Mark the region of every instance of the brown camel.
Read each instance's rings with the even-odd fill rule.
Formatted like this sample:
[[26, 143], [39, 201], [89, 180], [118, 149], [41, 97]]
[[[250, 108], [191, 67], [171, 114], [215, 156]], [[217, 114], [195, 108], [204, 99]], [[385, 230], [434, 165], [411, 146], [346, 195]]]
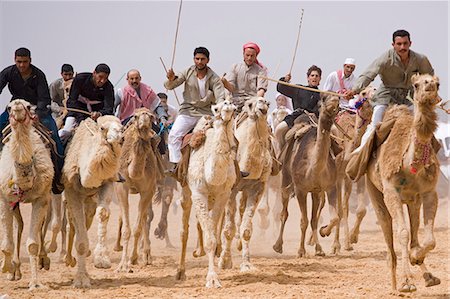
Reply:
[[[440, 99], [438, 95], [439, 80], [436, 76], [426, 75], [414, 75], [411, 79], [414, 89], [414, 114], [404, 105], [391, 107], [385, 114], [382, 124], [395, 121], [388, 138], [376, 149], [376, 157], [369, 161], [366, 177], [367, 188], [380, 225], [383, 231], [388, 249], [387, 259], [391, 272], [391, 285], [393, 290], [397, 289], [396, 271], [397, 261], [393, 240], [394, 236], [392, 224], [394, 219], [397, 227], [397, 234], [401, 247], [401, 271], [399, 292], [411, 292], [416, 290], [409, 264], [419, 265], [426, 285], [431, 286], [439, 284], [440, 280], [432, 275], [425, 265], [424, 260], [429, 251], [435, 247], [436, 243], [433, 232], [438, 202], [436, 187], [439, 171], [439, 164], [435, 151], [432, 147], [433, 134], [437, 127], [437, 115], [435, 108]], [[423, 204], [424, 242], [421, 247], [418, 238], [418, 232], [420, 221], [420, 209]], [[409, 233], [407, 223], [403, 210], [403, 204], [407, 204], [410, 227]]]
[[[366, 213], [365, 187], [364, 189], [365, 181], [364, 177], [356, 182], [357, 190], [357, 195], [358, 205], [356, 211], [356, 220], [350, 234], [349, 231], [348, 219], [349, 211], [349, 201], [352, 190], [353, 182], [345, 175], [345, 170], [350, 155], [353, 150], [359, 146], [362, 137], [370, 120], [372, 113], [372, 108], [370, 104], [370, 100], [374, 94], [375, 88], [369, 86], [360, 93], [357, 103], [357, 111], [341, 110], [336, 119], [336, 124], [340, 126], [347, 135], [352, 137], [351, 141], [346, 137], [344, 133], [335, 126], [333, 126], [331, 131], [342, 150], [336, 157], [337, 177], [336, 183], [337, 185], [338, 206], [342, 206], [341, 217], [343, 223], [344, 237], [344, 250], [353, 250], [352, 243], [357, 243], [361, 223]], [[339, 238], [339, 226], [336, 229], [337, 238]]]
[[[329, 235], [334, 226], [339, 226], [339, 219], [336, 198], [336, 168], [334, 159], [331, 153], [331, 145], [330, 132], [333, 121], [338, 111], [339, 97], [332, 96], [324, 99], [321, 104], [317, 129], [303, 122], [293, 127], [287, 135], [296, 134], [291, 141], [286, 143], [283, 152], [292, 153], [284, 157], [282, 173], [282, 194], [283, 206], [281, 214], [281, 224], [279, 236], [273, 248], [277, 253], [282, 253], [284, 227], [288, 216], [288, 204], [291, 193], [296, 195], [301, 211], [301, 239], [298, 254], [299, 258], [305, 256], [305, 233], [308, 225], [307, 206], [307, 194], [312, 193], [312, 216], [311, 220], [312, 234], [311, 243], [315, 243], [315, 254], [323, 257], [324, 253], [318, 240], [317, 230], [318, 220], [324, 201], [325, 192], [330, 206], [330, 224], [321, 228], [321, 235]], [[331, 250], [337, 253], [340, 244], [335, 241]], [[309, 122], [308, 116], [304, 114], [302, 118]]]
[[[122, 232], [122, 238], [124, 242], [121, 260], [116, 271], [127, 272], [131, 272], [130, 265], [137, 264], [138, 256], [138, 242], [143, 231], [143, 249], [142, 258], [145, 265], [151, 264], [152, 261], [149, 234], [148, 228], [146, 230], [148, 212], [151, 207], [153, 195], [155, 193], [157, 177], [160, 176], [157, 164], [157, 160], [152, 143], [152, 139], [157, 135], [152, 129], [152, 122], [155, 116], [146, 108], [137, 109], [133, 118], [124, 133], [124, 141], [120, 163], [120, 172], [125, 178], [125, 183], [116, 183], [115, 188], [121, 210], [121, 216], [124, 226]], [[140, 197], [138, 215], [133, 232], [133, 244], [131, 256], [129, 258], [128, 249], [128, 245], [131, 233], [130, 224], [128, 195], [131, 191], [132, 194], [140, 193]]]

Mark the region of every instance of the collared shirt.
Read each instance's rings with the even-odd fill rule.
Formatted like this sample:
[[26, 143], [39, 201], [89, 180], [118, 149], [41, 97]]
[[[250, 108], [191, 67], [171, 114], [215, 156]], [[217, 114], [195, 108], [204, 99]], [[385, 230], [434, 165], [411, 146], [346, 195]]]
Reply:
[[[318, 104], [320, 100], [320, 93], [311, 91], [282, 84], [278, 83], [277, 86], [277, 91], [288, 97], [292, 98], [293, 107], [294, 111], [302, 109], [315, 114], [318, 115], [319, 110], [318, 108]], [[296, 85], [317, 89], [319, 87], [306, 86], [299, 84]], [[286, 81], [283, 76], [279, 81]]]
[[24, 80], [15, 64], [4, 69], [0, 74], [0, 94], [8, 83], [8, 88], [12, 96], [11, 101], [17, 99], [24, 99], [33, 105], [37, 105], [36, 113], [40, 116], [48, 114], [51, 101], [48, 85], [45, 74], [38, 68], [31, 64], [32, 71], [30, 77]]
[[[326, 79], [323, 90], [324, 89], [326, 91], [330, 91], [337, 92], [341, 89], [340, 80], [338, 76], [338, 71], [333, 71], [335, 72], [330, 73]], [[343, 69], [342, 72], [341, 78], [343, 81], [344, 88], [347, 90], [351, 90], [356, 80], [356, 78], [353, 73], [348, 77], [346, 79], [345, 76]], [[348, 100], [343, 99], [345, 98], [340, 98], [340, 107], [348, 107]]]
[[230, 71], [225, 77], [234, 87], [233, 97], [250, 96], [256, 96], [259, 89], [263, 89], [267, 92], [268, 83], [269, 82], [265, 79], [258, 76], [267, 76], [267, 69], [262, 67], [255, 63], [249, 66], [244, 62], [240, 62], [232, 66]]
[[370, 84], [374, 80], [377, 75], [380, 75], [382, 86], [389, 88], [406, 89], [411, 89], [411, 79], [412, 75], [417, 73], [434, 75], [434, 70], [426, 56], [410, 50], [409, 57], [409, 61], [407, 67], [402, 63], [400, 56], [396, 53], [394, 49], [390, 49], [374, 61], [372, 63], [358, 78], [353, 88], [354, 93], [358, 93]]
[[201, 98], [200, 90], [197, 78], [197, 71], [195, 66], [192, 66], [184, 71], [177, 74], [176, 78], [172, 81], [166, 80], [164, 84], [166, 89], [171, 90], [179, 86], [184, 83], [183, 100], [180, 107], [179, 114], [197, 117], [200, 117], [204, 115], [212, 115], [211, 106], [212, 105], [223, 101], [225, 96], [224, 86], [219, 76], [208, 67], [207, 68], [207, 72], [205, 78], [205, 86], [206, 96]]
[[[68, 108], [74, 108], [88, 111], [87, 104], [80, 101], [79, 98], [80, 96], [88, 99], [92, 101], [98, 101], [101, 103], [93, 104], [91, 110], [99, 112], [103, 115], [112, 115], [114, 106], [114, 89], [112, 84], [109, 80], [101, 87], [97, 87], [94, 85], [92, 73], [85, 72], [77, 74], [74, 79], [71, 88], [67, 105]], [[76, 117], [78, 122], [88, 117], [89, 116], [78, 112], [73, 112], [69, 111], [68, 116], [72, 116]]]

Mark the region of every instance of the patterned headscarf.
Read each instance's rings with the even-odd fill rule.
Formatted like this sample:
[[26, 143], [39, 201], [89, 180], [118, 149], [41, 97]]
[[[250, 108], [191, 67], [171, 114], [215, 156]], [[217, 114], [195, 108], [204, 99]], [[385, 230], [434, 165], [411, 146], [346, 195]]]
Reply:
[[[244, 51], [249, 48], [254, 49], [256, 51], [256, 55], [257, 57], [260, 52], [260, 49], [258, 45], [257, 44], [252, 42], [249, 42], [245, 44], [244, 43], [243, 50]], [[264, 68], [263, 64], [261, 64], [257, 58], [255, 62], [260, 66]]]

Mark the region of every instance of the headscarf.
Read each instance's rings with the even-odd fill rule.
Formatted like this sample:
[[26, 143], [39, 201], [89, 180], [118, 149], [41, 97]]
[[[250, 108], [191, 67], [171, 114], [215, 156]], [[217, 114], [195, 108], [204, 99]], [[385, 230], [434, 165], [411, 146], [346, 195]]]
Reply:
[[[260, 52], [260, 49], [258, 45], [257, 44], [252, 42], [249, 42], [245, 44], [244, 43], [243, 50], [244, 51], [249, 48], [254, 49], [256, 51], [256, 55], [257, 57]], [[264, 65], [257, 60], [259, 59], [256, 59], [255, 62], [260, 66], [263, 68], [264, 68]]]

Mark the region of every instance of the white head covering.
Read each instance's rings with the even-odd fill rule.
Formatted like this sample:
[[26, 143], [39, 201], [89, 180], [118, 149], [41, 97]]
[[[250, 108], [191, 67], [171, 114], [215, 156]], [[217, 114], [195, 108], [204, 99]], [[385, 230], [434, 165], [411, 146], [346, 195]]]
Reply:
[[291, 109], [289, 110], [293, 110], [292, 103], [292, 99], [286, 96], [281, 93], [277, 92], [275, 96], [275, 100], [280, 96], [284, 96], [286, 99], [286, 108]]
[[344, 62], [344, 65], [348, 64], [349, 65], [355, 65], [355, 59], [353, 58], [346, 58]]

